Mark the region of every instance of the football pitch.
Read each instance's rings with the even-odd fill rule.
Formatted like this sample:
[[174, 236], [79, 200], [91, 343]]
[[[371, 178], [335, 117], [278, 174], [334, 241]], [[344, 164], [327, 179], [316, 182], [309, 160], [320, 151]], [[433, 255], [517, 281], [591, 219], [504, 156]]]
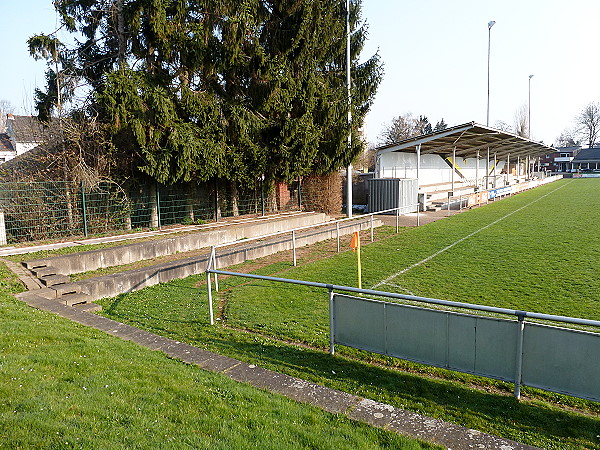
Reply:
[[[598, 257], [600, 250], [600, 179], [572, 179], [556, 182], [476, 210], [433, 224], [429, 227], [414, 231], [408, 258], [398, 257], [398, 271], [372, 284], [373, 288], [394, 292], [552, 314], [600, 319], [600, 278], [598, 274]], [[402, 236], [399, 248], [389, 253], [403, 253], [402, 245], [408, 236]]]

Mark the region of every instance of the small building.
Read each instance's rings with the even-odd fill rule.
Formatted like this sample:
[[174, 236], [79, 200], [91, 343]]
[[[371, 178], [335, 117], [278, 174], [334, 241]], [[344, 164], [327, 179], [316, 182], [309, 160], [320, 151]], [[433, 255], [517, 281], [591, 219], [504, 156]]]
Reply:
[[600, 145], [597, 144], [592, 148], [581, 149], [577, 154], [571, 161], [571, 172], [592, 172], [596, 171], [600, 172]]
[[8, 134], [4, 133], [0, 133], [0, 164], [5, 162], [15, 157], [16, 156], [16, 152], [14, 148], [11, 140]]
[[572, 146], [568, 147], [558, 147], [555, 152], [544, 155], [540, 160], [540, 168], [545, 171], [555, 173], [568, 173], [573, 171], [573, 166], [572, 162], [581, 150], [581, 146]]
[[[0, 145], [0, 163], [5, 162], [30, 150], [45, 142], [45, 133], [43, 125], [33, 116], [19, 116], [8, 113], [6, 123], [6, 133], [0, 135], [1, 142]], [[10, 146], [6, 141], [7, 138]]]

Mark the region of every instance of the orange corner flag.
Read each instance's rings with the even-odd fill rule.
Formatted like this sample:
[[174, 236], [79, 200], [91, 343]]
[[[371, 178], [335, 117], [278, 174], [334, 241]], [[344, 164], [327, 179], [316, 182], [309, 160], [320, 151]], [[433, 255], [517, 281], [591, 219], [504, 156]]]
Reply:
[[350, 243], [350, 247], [352, 248], [352, 251], [356, 251], [356, 249], [360, 247], [360, 240], [358, 232], [354, 232]]

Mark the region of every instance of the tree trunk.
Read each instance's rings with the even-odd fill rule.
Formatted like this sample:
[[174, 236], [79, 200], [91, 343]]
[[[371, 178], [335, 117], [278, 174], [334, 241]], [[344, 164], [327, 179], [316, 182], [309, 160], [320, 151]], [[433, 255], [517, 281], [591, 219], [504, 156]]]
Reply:
[[233, 216], [239, 216], [239, 208], [238, 203], [239, 199], [239, 195], [237, 187], [237, 183], [233, 180], [230, 184], [231, 196], [232, 208], [232, 212]]
[[156, 184], [152, 181], [149, 186], [148, 193], [149, 197], [150, 217], [150, 225], [149, 223], [150, 228], [159, 228], [159, 215], [157, 197]]
[[194, 189], [194, 185], [191, 181], [188, 185], [186, 200], [185, 211], [185, 216], [193, 223], [195, 220], [194, 214], [193, 203], [195, 199], [196, 190]]

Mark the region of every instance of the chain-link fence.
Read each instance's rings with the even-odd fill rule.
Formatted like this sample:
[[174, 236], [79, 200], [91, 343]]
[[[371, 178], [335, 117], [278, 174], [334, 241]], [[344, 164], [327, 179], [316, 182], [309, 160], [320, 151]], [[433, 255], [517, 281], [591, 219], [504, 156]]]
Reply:
[[179, 224], [186, 225], [220, 220], [221, 218], [242, 215], [262, 215], [279, 211], [300, 210], [309, 205], [311, 210], [317, 209], [312, 195], [297, 183], [290, 184], [278, 183], [272, 188], [267, 190], [258, 183], [255, 189], [240, 190], [233, 183], [190, 183], [168, 186], [152, 183], [125, 188], [113, 182], [103, 182], [88, 187], [82, 182], [16, 182], [0, 183], [0, 210], [4, 213], [5, 239], [0, 235], [0, 243], [14, 243], [52, 239], [64, 237], [96, 235], [124, 230], [149, 229]]

